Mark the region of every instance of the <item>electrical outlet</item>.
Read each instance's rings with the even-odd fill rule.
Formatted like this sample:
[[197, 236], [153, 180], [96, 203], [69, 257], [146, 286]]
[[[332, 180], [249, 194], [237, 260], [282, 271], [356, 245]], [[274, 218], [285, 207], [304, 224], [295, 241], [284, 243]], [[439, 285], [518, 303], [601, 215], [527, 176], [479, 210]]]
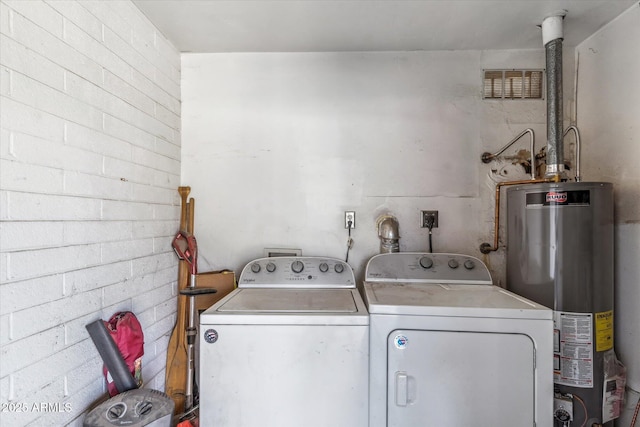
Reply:
[[424, 228], [429, 228], [429, 223], [432, 222], [432, 228], [437, 228], [438, 226], [438, 211], [426, 210], [422, 210], [421, 213], [421, 227]]
[[345, 228], [349, 228], [354, 229], [355, 227], [355, 211], [345, 211]]

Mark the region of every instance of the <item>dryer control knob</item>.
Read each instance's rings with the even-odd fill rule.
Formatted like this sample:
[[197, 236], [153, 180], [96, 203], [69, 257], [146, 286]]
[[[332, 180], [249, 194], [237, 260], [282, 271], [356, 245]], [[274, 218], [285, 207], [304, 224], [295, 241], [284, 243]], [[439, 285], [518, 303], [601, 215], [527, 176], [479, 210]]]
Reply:
[[338, 263], [334, 267], [335, 272], [338, 273], [342, 273], [344, 271], [344, 267], [343, 265]]
[[271, 273], [275, 271], [276, 269], [276, 265], [274, 263], [270, 262], [266, 265], [266, 270]]
[[291, 264], [291, 268], [294, 273], [299, 273], [303, 271], [304, 269], [304, 263], [300, 261], [295, 261]]
[[327, 263], [323, 262], [319, 264], [319, 270], [324, 273], [326, 273], [327, 272], [329, 268]]
[[430, 258], [425, 256], [421, 258], [420, 258], [419, 262], [421, 267], [428, 269], [432, 267], [433, 265], [433, 260]]
[[474, 261], [470, 260], [466, 260], [464, 263], [464, 267], [469, 270], [471, 270], [475, 268], [475, 265]]
[[253, 263], [251, 267], [251, 271], [254, 273], [256, 273], [260, 272], [261, 268], [259, 264], [257, 263]]
[[453, 269], [454, 269], [458, 268], [459, 264], [457, 260], [453, 259], [451, 259], [450, 261], [449, 259], [448, 266]]

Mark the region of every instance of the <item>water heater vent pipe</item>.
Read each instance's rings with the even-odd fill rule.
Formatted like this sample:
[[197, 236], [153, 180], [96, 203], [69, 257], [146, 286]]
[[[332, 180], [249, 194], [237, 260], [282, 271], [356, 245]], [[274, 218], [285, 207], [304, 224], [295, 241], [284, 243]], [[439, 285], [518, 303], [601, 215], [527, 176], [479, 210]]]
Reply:
[[562, 66], [563, 18], [566, 13], [562, 13], [545, 18], [542, 23], [542, 34], [546, 57], [546, 82], [547, 110], [547, 163], [545, 176], [548, 178], [555, 175], [562, 175], [564, 171], [563, 146], [563, 131]]

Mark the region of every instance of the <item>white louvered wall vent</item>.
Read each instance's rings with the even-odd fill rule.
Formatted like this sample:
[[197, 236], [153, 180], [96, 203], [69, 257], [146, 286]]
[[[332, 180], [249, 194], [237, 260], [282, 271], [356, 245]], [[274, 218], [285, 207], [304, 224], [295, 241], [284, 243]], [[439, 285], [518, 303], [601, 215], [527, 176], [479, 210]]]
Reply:
[[484, 79], [483, 86], [483, 99], [507, 99], [511, 100], [520, 99], [543, 99], [543, 84], [544, 70], [518, 70], [513, 69], [509, 70], [484, 70], [483, 75]]

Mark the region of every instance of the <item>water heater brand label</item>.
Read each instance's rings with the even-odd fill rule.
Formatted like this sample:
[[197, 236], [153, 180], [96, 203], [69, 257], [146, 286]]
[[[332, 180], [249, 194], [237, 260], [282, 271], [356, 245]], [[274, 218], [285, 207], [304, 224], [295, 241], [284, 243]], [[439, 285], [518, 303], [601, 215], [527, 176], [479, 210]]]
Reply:
[[526, 193], [526, 203], [527, 207], [536, 206], [565, 206], [569, 205], [576, 206], [586, 206], [590, 205], [590, 190], [580, 190], [578, 191], [553, 191], [533, 193]]
[[548, 203], [565, 203], [567, 200], [567, 193], [565, 192], [548, 192], [546, 195], [546, 200], [544, 200]]

